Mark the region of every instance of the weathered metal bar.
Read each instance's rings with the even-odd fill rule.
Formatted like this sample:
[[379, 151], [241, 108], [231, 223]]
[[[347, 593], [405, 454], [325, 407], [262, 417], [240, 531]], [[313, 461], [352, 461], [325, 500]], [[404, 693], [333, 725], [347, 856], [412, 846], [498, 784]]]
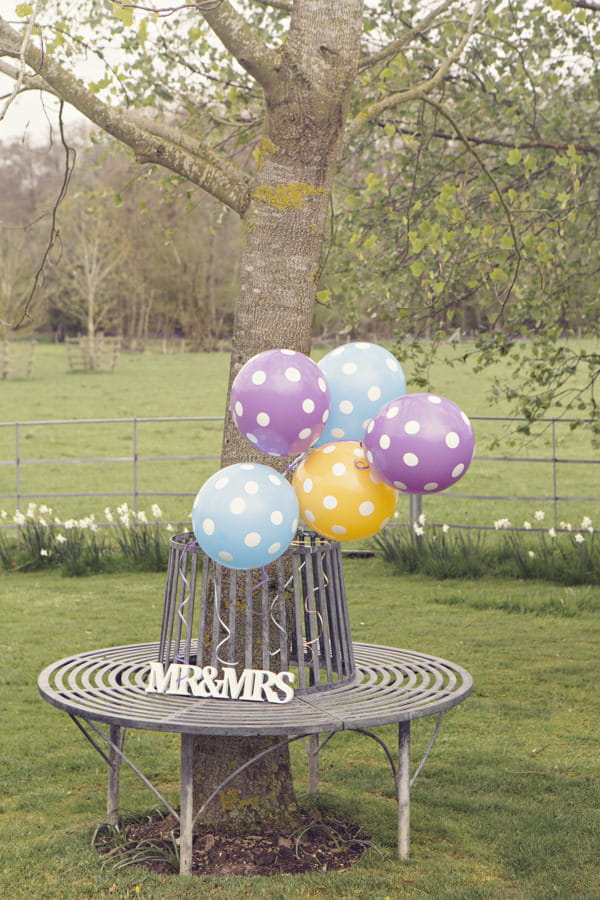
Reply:
[[114, 826], [118, 825], [119, 817], [120, 773], [122, 757], [117, 751], [118, 747], [122, 752], [125, 736], [125, 729], [115, 725], [111, 725], [110, 730], [108, 783], [107, 788], [107, 821]]
[[398, 811], [398, 857], [402, 860], [408, 860], [410, 852], [410, 748], [411, 722], [408, 720], [399, 722], [398, 741], [398, 763], [396, 780]]
[[194, 810], [193, 809], [193, 735], [183, 734], [181, 738], [181, 761], [180, 776], [181, 780], [180, 799], [180, 875], [191, 875], [192, 871]]

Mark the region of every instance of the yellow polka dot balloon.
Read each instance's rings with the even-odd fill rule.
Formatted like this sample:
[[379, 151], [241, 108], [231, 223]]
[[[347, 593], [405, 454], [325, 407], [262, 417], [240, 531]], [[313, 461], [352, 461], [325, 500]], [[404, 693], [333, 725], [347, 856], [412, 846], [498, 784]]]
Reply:
[[354, 541], [373, 536], [386, 525], [395, 510], [397, 493], [393, 488], [384, 482], [376, 469], [372, 468], [366, 460], [360, 443], [356, 441], [339, 441], [328, 443], [309, 452], [295, 469], [292, 482], [299, 504], [301, 516], [311, 529], [325, 537], [338, 541]]

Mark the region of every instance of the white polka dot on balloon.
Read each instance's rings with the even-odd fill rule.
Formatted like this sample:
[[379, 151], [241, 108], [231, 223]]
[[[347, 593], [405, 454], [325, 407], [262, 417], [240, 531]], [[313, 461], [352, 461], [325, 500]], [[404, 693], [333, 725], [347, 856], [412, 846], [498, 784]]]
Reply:
[[208, 479], [197, 494], [192, 511], [192, 525], [198, 543], [207, 556], [219, 563], [237, 569], [249, 569], [263, 566], [271, 562], [287, 548], [294, 537], [298, 525], [299, 507], [294, 489], [286, 479], [268, 466], [245, 463], [227, 467]]
[[446, 489], [464, 475], [470, 465], [474, 450], [474, 433], [468, 417], [454, 402], [437, 394], [415, 393], [402, 396], [382, 407], [365, 433], [363, 442], [368, 460], [381, 474], [387, 483], [402, 491], [418, 494], [432, 493]]

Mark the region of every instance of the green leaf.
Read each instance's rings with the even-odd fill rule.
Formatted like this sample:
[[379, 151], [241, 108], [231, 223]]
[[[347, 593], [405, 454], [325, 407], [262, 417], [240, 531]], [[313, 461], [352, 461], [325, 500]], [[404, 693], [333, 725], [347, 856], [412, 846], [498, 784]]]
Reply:
[[513, 148], [508, 152], [507, 156], [507, 160], [510, 165], [516, 165], [522, 160], [522, 155], [521, 151], [517, 148]]
[[316, 298], [319, 303], [326, 305], [330, 303], [332, 295], [330, 290], [322, 290], [316, 292]]
[[134, 19], [134, 9], [128, 6], [124, 6], [120, 3], [116, 2], [111, 2], [112, 11], [115, 17], [122, 21], [125, 26], [132, 26]]
[[561, 12], [565, 14], [569, 14], [573, 8], [571, 4], [568, 0], [551, 0], [550, 4], [552, 9], [556, 11]]
[[24, 18], [30, 16], [33, 12], [33, 8], [30, 4], [26, 3], [21, 3], [16, 6], [15, 11], [20, 18]]

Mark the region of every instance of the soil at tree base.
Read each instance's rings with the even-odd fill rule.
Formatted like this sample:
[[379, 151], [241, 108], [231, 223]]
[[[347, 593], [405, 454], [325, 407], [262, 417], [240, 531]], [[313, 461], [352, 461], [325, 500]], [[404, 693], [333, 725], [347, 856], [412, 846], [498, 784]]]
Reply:
[[[288, 832], [267, 832], [254, 834], [232, 835], [210, 829], [200, 830], [194, 837], [192, 860], [192, 874], [199, 876], [264, 876], [348, 869], [359, 860], [369, 843], [369, 839], [356, 824], [316, 809], [301, 812], [300, 824]], [[115, 851], [115, 844], [106, 831], [99, 829], [94, 843], [100, 853], [113, 855], [116, 864], [128, 863], [145, 867], [159, 874], [174, 875], [178, 873], [178, 864], [174, 858], [174, 841], [178, 845], [179, 833], [177, 824], [172, 816], [152, 815], [142, 822], [130, 823], [123, 827], [122, 832], [125, 839]]]

